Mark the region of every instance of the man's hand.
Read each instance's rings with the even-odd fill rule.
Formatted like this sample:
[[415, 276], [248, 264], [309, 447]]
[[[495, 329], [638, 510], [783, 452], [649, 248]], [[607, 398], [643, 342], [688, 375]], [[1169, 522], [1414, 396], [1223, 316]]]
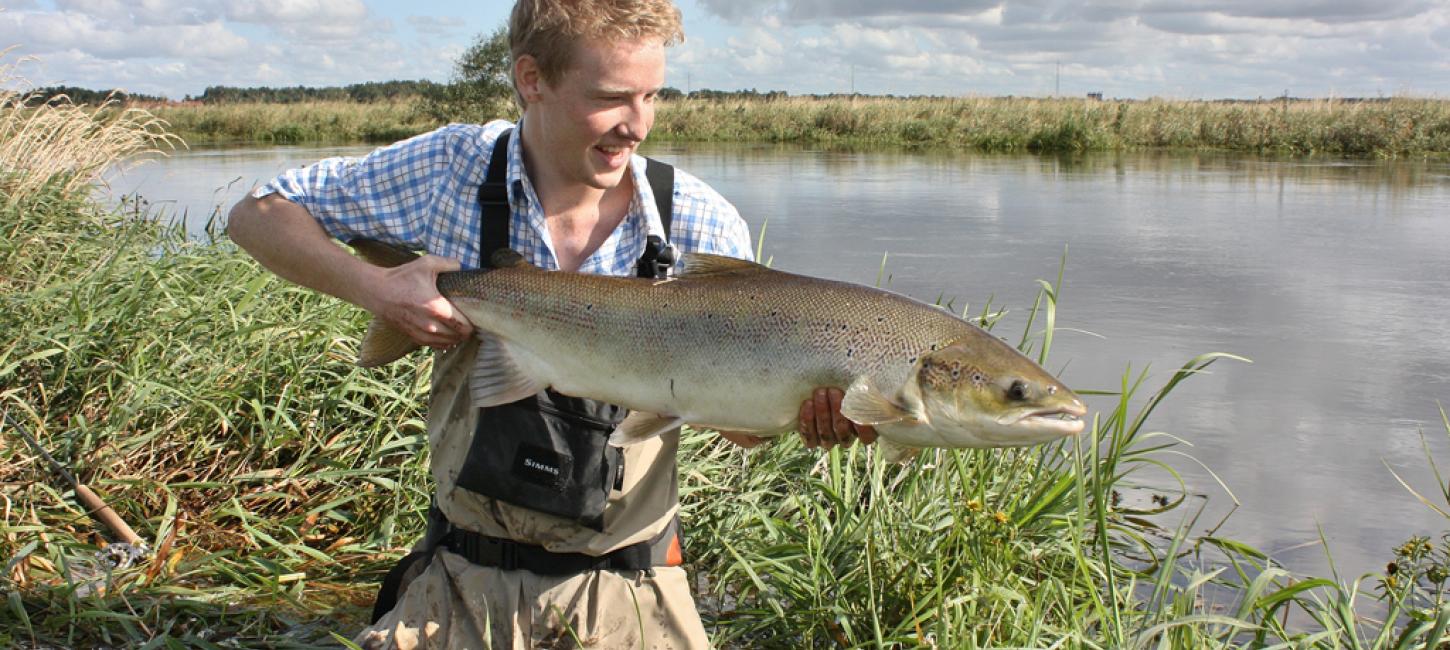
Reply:
[[[855, 424], [840, 414], [841, 402], [844, 396], [843, 391], [837, 388], [816, 388], [812, 397], [801, 404], [799, 430], [806, 447], [829, 449], [839, 444], [848, 447], [858, 439], [865, 445], [876, 441], [877, 434], [873, 427]], [[745, 433], [721, 431], [720, 435], [731, 442], [745, 448], [752, 448], [764, 442], [763, 438]]]
[[468, 320], [445, 298], [439, 294], [436, 287], [437, 277], [440, 273], [457, 271], [461, 265], [454, 259], [425, 255], [416, 260], [397, 267], [381, 270], [379, 280], [364, 307], [410, 337], [419, 344], [437, 349], [446, 349], [466, 340], [474, 330]]
[[355, 257], [336, 244], [304, 207], [273, 194], [260, 199], [248, 196], [236, 204], [230, 212], [227, 231], [231, 238], [265, 267], [288, 280], [342, 299], [369, 311], [420, 344], [436, 348], [445, 348], [464, 341], [472, 332], [471, 323], [437, 292], [436, 281], [439, 273], [458, 270], [458, 261], [428, 255], [394, 268], [377, 267]]
[[873, 427], [855, 424], [841, 414], [841, 404], [845, 393], [840, 388], [817, 388], [814, 392], [812, 398], [803, 402], [799, 413], [800, 423], [799, 431], [807, 448], [816, 448], [829, 449], [837, 445], [849, 447], [858, 439], [864, 444], [870, 444], [876, 440], [877, 434]]

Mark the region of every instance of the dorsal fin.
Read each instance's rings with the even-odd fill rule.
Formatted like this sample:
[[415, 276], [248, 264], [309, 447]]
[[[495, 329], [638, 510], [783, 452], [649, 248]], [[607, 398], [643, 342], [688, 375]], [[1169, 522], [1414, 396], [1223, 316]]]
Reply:
[[498, 269], [516, 267], [532, 267], [520, 253], [508, 248], [500, 248], [491, 255], [491, 266]]
[[358, 238], [347, 242], [364, 260], [374, 265], [389, 268], [400, 266], [419, 258], [418, 254], [399, 246], [372, 239]]
[[749, 273], [769, 271], [769, 268], [751, 261], [726, 256], [704, 253], [686, 253], [683, 257], [683, 270], [678, 276], [682, 278], [738, 273]]

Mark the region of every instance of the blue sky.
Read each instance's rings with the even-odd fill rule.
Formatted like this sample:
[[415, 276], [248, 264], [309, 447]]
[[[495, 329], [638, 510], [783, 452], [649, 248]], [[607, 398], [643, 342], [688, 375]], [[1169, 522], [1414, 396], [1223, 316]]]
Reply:
[[[794, 94], [857, 91], [866, 93], [1037, 96], [1102, 92], [1110, 97], [1243, 98], [1289, 94], [1306, 97], [1404, 95], [1450, 97], [1450, 3], [1445, 0], [1112, 0], [1097, 2], [1030, 0], [682, 0], [688, 41], [671, 52], [667, 83], [678, 88], [785, 90]], [[175, 98], [198, 94], [208, 85], [332, 85], [393, 79], [448, 79], [454, 59], [473, 39], [502, 25], [511, 4], [505, 0], [413, 2], [381, 0], [0, 0], [0, 47], [15, 46], [0, 63], [34, 56], [19, 72], [34, 85], [67, 84], [95, 88], [114, 87]]]

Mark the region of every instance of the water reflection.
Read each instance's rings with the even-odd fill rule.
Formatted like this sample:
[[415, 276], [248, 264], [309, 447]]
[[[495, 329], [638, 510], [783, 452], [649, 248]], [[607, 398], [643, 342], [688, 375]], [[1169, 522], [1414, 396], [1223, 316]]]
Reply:
[[[664, 147], [657, 153], [710, 180], [737, 204], [757, 230], [768, 222], [764, 251], [783, 268], [873, 283], [885, 252], [892, 288], [930, 301], [944, 292], [958, 307], [993, 302], [1019, 308], [1003, 325], [1015, 338], [1039, 278], [1055, 278], [1063, 250], [1069, 251], [1059, 325], [1095, 332], [1103, 339], [1063, 331], [1056, 340], [1053, 364], [1075, 388], [1116, 389], [1127, 364], [1151, 370], [1155, 386], [1186, 360], [1205, 351], [1226, 351], [1251, 357], [1253, 365], [1223, 363], [1193, 380], [1155, 416], [1154, 426], [1189, 439], [1193, 454], [1221, 475], [1244, 503], [1222, 532], [1275, 551], [1314, 540], [1323, 524], [1340, 569], [1350, 574], [1374, 568], [1406, 536], [1444, 531], [1445, 523], [1402, 491], [1381, 462], [1430, 486], [1418, 432], [1427, 429], [1436, 455], [1447, 453], [1435, 403], [1450, 396], [1450, 354], [1440, 335], [1450, 302], [1450, 187], [1446, 164], [1422, 162], [1314, 162], [1254, 159], [1224, 154], [1157, 155], [1123, 154], [1047, 157], [901, 153], [818, 153], [777, 149]], [[1221, 510], [1229, 505], [1208, 474], [1189, 462], [1180, 471]], [[1300, 548], [1280, 558], [1305, 571], [1326, 571], [1321, 550]]]
[[[1385, 463], [1424, 489], [1433, 489], [1418, 433], [1424, 429], [1441, 464], [1450, 466], [1450, 453], [1436, 404], [1450, 397], [1450, 347], [1444, 343], [1444, 316], [1450, 308], [1450, 163], [1422, 161], [1352, 162], [1263, 159], [1216, 153], [1169, 155], [1126, 153], [1066, 156], [966, 155], [952, 152], [815, 150], [769, 145], [697, 146], [655, 143], [651, 153], [706, 179], [737, 205], [777, 267], [874, 285], [886, 256], [884, 284], [929, 302], [940, 296], [975, 312], [988, 302], [1015, 308], [999, 329], [1016, 340], [1039, 279], [1055, 278], [1065, 250], [1068, 258], [1058, 326], [1096, 333], [1058, 332], [1051, 363], [1074, 388], [1117, 389], [1127, 368], [1149, 370], [1155, 388], [1186, 360], [1205, 351], [1225, 351], [1253, 358], [1254, 364], [1222, 363], [1184, 385], [1149, 424], [1187, 439], [1193, 455], [1219, 474], [1243, 503], [1220, 533], [1277, 552], [1293, 569], [1326, 574], [1322, 550], [1303, 547], [1324, 530], [1343, 575], [1374, 570], [1406, 536], [1444, 532], [1446, 523], [1405, 493], [1385, 468]], [[363, 149], [280, 148], [189, 152], [133, 172], [113, 185], [174, 201], [175, 212], [196, 215], [235, 201], [253, 182], [332, 153], [360, 154]], [[1210, 495], [1209, 523], [1231, 504], [1207, 473], [1190, 462], [1174, 462], [1196, 491]]]

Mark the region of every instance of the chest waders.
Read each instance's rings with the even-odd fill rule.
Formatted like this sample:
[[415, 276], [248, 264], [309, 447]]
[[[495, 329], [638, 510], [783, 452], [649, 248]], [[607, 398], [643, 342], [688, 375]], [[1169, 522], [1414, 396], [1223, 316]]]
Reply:
[[[628, 412], [619, 406], [545, 391], [510, 404], [479, 409], [472, 442], [455, 485], [493, 499], [573, 521], [582, 526], [603, 532], [605, 507], [612, 491], [622, 488], [624, 470], [621, 449], [607, 445], [607, 438]], [[406, 584], [419, 574], [440, 545], [476, 564], [509, 570], [522, 569], [543, 575], [571, 575], [593, 570], [647, 571], [656, 566], [676, 566], [682, 563], [678, 514], [656, 539], [623, 547], [602, 556], [552, 552], [538, 546], [483, 535], [453, 526], [436, 505], [429, 508], [427, 530], [420, 548], [402, 559], [385, 577], [371, 619], [375, 623], [395, 606]], [[508, 144], [513, 128], [498, 135], [480, 192], [481, 214], [480, 260], [487, 264], [495, 250], [508, 247], [510, 215], [506, 176]], [[647, 158], [646, 176], [652, 189], [665, 234], [671, 231], [674, 168]], [[639, 277], [663, 277], [674, 260], [674, 252], [661, 237], [651, 235], [635, 270]]]

